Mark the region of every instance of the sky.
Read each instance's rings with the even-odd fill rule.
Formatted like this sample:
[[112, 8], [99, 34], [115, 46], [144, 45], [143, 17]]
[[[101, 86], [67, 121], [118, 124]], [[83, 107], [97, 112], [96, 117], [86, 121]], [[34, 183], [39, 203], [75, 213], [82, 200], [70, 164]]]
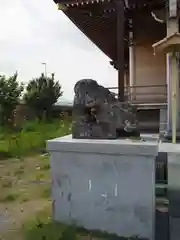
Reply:
[[47, 63], [47, 73], [50, 74], [54, 72], [57, 80], [61, 83], [63, 92], [63, 98], [69, 100], [73, 99], [74, 93], [73, 88], [76, 82], [83, 78], [91, 78], [98, 81], [98, 83], [108, 87], [112, 87], [117, 86], [117, 72], [109, 63], [110, 59], [95, 46], [62, 12], [58, 10], [53, 0], [0, 0], [0, 74], [4, 74], [8, 76], [12, 75], [16, 71], [18, 71], [19, 76], [18, 80], [27, 84], [29, 80], [38, 76], [44, 71], [44, 66], [40, 63], [45, 62]]

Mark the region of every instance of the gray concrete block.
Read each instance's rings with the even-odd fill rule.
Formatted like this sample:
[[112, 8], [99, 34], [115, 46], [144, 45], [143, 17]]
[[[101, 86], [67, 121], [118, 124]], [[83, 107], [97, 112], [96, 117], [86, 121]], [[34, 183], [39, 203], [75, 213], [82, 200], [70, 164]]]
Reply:
[[168, 156], [168, 190], [169, 208], [169, 215], [172, 217], [180, 217], [180, 144], [164, 143], [160, 143], [159, 146], [159, 151], [162, 151], [167, 152]]
[[170, 240], [179, 240], [180, 238], [180, 218], [170, 218]]
[[152, 156], [156, 157], [158, 154], [158, 143], [155, 141], [150, 142], [150, 141], [145, 142], [143, 141], [127, 139], [113, 139], [109, 140], [83, 139], [72, 139], [72, 135], [70, 135], [62, 137], [47, 141], [47, 149], [51, 152], [55, 151], [66, 152], [93, 153], [102, 154], [125, 155], [129, 154], [127, 155], [148, 156], [152, 157]]
[[157, 142], [144, 142], [128, 140], [88, 140], [72, 139], [70, 135], [66, 137], [48, 141], [48, 148], [51, 154], [51, 164], [53, 183], [54, 219], [60, 221], [70, 224], [76, 223], [78, 226], [82, 226], [88, 229], [105, 231], [125, 237], [137, 236], [153, 240], [155, 236], [155, 160], [157, 153]]
[[163, 152], [159, 152], [157, 157], [156, 158], [156, 183], [159, 184], [163, 183], [166, 184], [168, 183], [168, 171], [167, 167], [168, 163], [168, 158], [167, 153]]
[[170, 216], [176, 217], [180, 217], [180, 153], [168, 153], [168, 189], [169, 207], [169, 212]]
[[156, 210], [156, 222], [155, 239], [158, 240], [169, 240], [169, 220], [168, 209], [165, 207], [157, 207]]

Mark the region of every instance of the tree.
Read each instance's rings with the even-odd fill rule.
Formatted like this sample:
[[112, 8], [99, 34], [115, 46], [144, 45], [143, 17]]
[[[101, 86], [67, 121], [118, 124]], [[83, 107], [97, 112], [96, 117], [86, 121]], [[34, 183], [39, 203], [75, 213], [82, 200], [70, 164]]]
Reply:
[[34, 110], [38, 118], [41, 120], [45, 113], [45, 115], [46, 119], [50, 120], [51, 116], [52, 108], [54, 103], [56, 103], [59, 97], [62, 96], [63, 92], [61, 90], [61, 86], [58, 81], [55, 81], [54, 74], [51, 75], [51, 77], [46, 77], [43, 73], [39, 78], [33, 79], [30, 81], [26, 89], [26, 93], [24, 95], [24, 100], [26, 104]]
[[14, 75], [8, 78], [7, 78], [3, 75], [4, 76], [0, 76], [0, 120], [1, 124], [9, 123], [12, 122], [14, 113], [14, 111], [20, 100], [20, 97], [23, 90], [23, 84], [18, 82], [17, 78], [18, 76], [17, 71]]

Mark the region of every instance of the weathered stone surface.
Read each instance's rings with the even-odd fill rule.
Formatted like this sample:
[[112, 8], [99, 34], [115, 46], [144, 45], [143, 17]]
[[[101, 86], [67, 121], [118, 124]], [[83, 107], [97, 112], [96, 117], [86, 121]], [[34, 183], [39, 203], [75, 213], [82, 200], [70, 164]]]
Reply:
[[139, 132], [137, 126], [137, 122], [136, 115], [130, 107], [126, 104], [121, 103], [116, 99], [115, 95], [108, 90], [108, 89], [101, 86], [94, 80], [90, 79], [82, 79], [76, 83], [74, 88], [75, 94], [73, 112], [73, 125], [72, 132], [73, 138], [85, 138], [108, 139], [115, 139], [119, 137], [130, 136], [139, 136]]
[[145, 239], [154, 240], [155, 212], [155, 159], [158, 149], [158, 142], [152, 141], [142, 142], [144, 141], [125, 139], [106, 140], [98, 139], [73, 139], [71, 135], [48, 141], [47, 147], [51, 154], [52, 189], [53, 209], [53, 219], [68, 224], [75, 224], [80, 227], [90, 230], [95, 230], [118, 235], [120, 239]]

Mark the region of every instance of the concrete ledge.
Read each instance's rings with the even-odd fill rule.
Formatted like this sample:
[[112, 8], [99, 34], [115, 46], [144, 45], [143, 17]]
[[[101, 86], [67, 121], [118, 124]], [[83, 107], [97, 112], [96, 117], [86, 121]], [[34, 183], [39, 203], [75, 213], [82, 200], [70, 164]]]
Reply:
[[170, 239], [173, 240], [179, 240], [180, 236], [180, 226], [179, 228], [180, 224], [180, 218], [170, 218]]
[[[159, 152], [164, 152], [171, 153], [180, 154], [180, 144], [165, 143], [165, 142], [163, 143], [159, 143]], [[180, 158], [179, 159], [180, 161]]]
[[158, 145], [157, 142], [145, 142], [137, 140], [125, 139], [108, 140], [82, 139], [73, 139], [71, 134], [67, 136], [63, 137], [54, 139], [47, 142], [47, 149], [50, 151], [76, 152], [87, 153], [111, 154], [115, 155], [117, 154], [126, 155], [134, 155], [153, 156], [157, 156], [158, 149]]
[[48, 141], [48, 149], [51, 154], [52, 190], [53, 206], [53, 218], [58, 221], [83, 227], [90, 230], [98, 230], [119, 235], [117, 236], [129, 238], [133, 236], [137, 236], [144, 239], [154, 240], [155, 234], [155, 159], [158, 153], [158, 142], [154, 141], [150, 142], [116, 139], [118, 140], [95, 140], [73, 139], [69, 135], [64, 137], [55, 139]]

